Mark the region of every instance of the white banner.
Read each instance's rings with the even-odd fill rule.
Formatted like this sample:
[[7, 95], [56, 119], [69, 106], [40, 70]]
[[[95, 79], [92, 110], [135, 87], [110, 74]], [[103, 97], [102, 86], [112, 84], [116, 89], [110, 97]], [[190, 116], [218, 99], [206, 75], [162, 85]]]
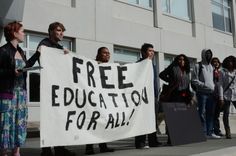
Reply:
[[43, 68], [41, 71], [41, 81], [40, 102], [41, 112], [40, 135], [41, 147], [68, 145], [75, 145], [108, 142], [115, 140], [151, 133], [155, 131], [154, 93], [153, 82], [153, 69], [151, 60], [145, 60], [138, 63], [134, 63], [121, 66], [119, 64], [109, 63], [99, 64], [95, 61], [73, 53], [65, 54], [60, 50], [53, 48], [43, 47], [41, 53], [41, 64]]

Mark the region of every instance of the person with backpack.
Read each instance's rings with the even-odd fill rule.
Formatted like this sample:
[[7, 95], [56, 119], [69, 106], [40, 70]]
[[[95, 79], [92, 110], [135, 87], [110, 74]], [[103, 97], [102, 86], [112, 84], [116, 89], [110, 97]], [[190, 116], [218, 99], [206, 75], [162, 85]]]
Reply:
[[211, 50], [209, 49], [203, 49], [201, 55], [202, 59], [200, 63], [196, 64], [194, 67], [192, 75], [192, 86], [194, 86], [198, 103], [198, 111], [203, 128], [204, 134], [205, 134], [207, 138], [220, 138], [220, 136], [215, 135], [213, 131], [214, 115], [215, 110], [214, 91], [215, 87], [213, 75], [214, 70], [211, 64], [211, 60], [213, 55]]
[[219, 82], [219, 98], [220, 102], [223, 106], [223, 121], [226, 134], [226, 139], [231, 139], [231, 135], [229, 123], [229, 118], [228, 120], [230, 107], [231, 101], [234, 106], [236, 109], [236, 77], [235, 79], [236, 73], [236, 57], [232, 56], [227, 56], [223, 61], [222, 66], [223, 68], [220, 73]]

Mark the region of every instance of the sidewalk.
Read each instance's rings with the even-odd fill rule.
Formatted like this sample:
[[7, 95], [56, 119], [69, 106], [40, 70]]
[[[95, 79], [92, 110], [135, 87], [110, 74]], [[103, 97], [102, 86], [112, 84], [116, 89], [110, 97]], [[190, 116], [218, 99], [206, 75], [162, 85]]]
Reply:
[[[231, 139], [224, 139], [226, 138], [218, 139], [211, 139], [204, 142], [199, 143], [189, 144], [178, 146], [164, 146], [153, 148], [143, 150], [139, 150], [134, 148], [134, 138], [130, 138], [109, 143], [108, 142], [108, 146], [114, 148], [116, 151], [112, 153], [99, 153], [99, 149], [97, 145], [94, 146], [95, 148], [96, 155], [101, 156], [99, 155], [106, 156], [163, 156], [236, 156], [236, 116], [231, 114], [230, 120], [231, 130], [233, 134]], [[40, 156], [41, 148], [40, 150], [39, 133], [39, 123], [30, 123], [28, 136], [31, 138], [28, 138], [24, 147], [21, 148], [22, 156]], [[76, 152], [77, 156], [84, 156], [85, 146], [81, 145], [82, 146], [71, 146], [66, 148]], [[167, 139], [166, 135], [159, 135], [159, 140], [164, 144]], [[162, 122], [160, 129], [163, 134], [165, 125]], [[222, 123], [222, 118], [221, 121], [221, 129], [224, 134], [224, 129]]]
[[[229, 156], [236, 156], [236, 134], [233, 134], [233, 138], [231, 139], [224, 139], [226, 138], [218, 139], [214, 139], [208, 140], [205, 142], [191, 144], [176, 146], [163, 146], [159, 147], [140, 150], [141, 149], [135, 149], [134, 146], [134, 138], [131, 138], [123, 140], [116, 141], [109, 143], [108, 142], [108, 146], [114, 148], [116, 152], [110, 153], [99, 153], [99, 149], [97, 145], [94, 146], [96, 154], [94, 155], [113, 156], [192, 156]], [[22, 156], [40, 156], [39, 139], [40, 138], [28, 138], [26, 144], [22, 149], [21, 152], [22, 152]], [[74, 146], [66, 147], [69, 149], [75, 152], [76, 152], [77, 156], [83, 156], [84, 154], [85, 147], [86, 146], [83, 145], [79, 146]], [[164, 143], [166, 140], [166, 136], [161, 136], [160, 141]]]

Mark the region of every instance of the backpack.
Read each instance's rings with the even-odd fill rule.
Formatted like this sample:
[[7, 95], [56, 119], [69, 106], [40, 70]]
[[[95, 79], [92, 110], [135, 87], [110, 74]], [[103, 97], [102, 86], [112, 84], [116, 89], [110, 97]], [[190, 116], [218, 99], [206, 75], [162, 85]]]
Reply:
[[[198, 62], [199, 66], [198, 74], [198, 78], [199, 78], [202, 71], [202, 63], [200, 62]], [[196, 93], [197, 88], [193, 83], [191, 80], [191, 87]]]

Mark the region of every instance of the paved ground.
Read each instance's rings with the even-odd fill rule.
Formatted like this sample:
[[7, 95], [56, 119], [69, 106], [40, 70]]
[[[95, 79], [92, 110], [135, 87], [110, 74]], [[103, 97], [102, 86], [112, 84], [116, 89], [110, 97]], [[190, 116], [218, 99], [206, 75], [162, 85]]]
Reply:
[[[178, 146], [164, 146], [142, 150], [138, 150], [134, 148], [134, 138], [130, 138], [109, 143], [108, 146], [114, 148], [116, 151], [113, 153], [100, 153], [97, 144], [95, 147], [96, 155], [111, 156], [236, 156], [236, 115], [231, 115], [230, 120], [231, 130], [233, 134], [233, 139], [225, 139], [225, 138], [214, 140], [208, 140], [205, 142], [190, 144]], [[22, 153], [21, 156], [40, 156], [39, 139], [38, 137], [34, 138], [27, 138], [27, 141], [25, 145], [22, 149]], [[83, 156], [84, 154], [85, 146], [70, 146], [69, 149], [77, 153], [77, 156]], [[167, 137], [164, 135], [159, 135], [160, 141], [165, 144]], [[165, 125], [163, 123], [160, 128], [163, 134]], [[222, 132], [224, 133], [222, 122], [221, 121]], [[31, 129], [35, 130], [34, 127], [34, 123]], [[40, 123], [36, 123], [37, 126]], [[37, 132], [36, 135], [37, 137]]]
[[[234, 134], [232, 139], [212, 139], [205, 142], [190, 144], [178, 146], [164, 146], [153, 148], [146, 149], [142, 150], [134, 148], [134, 139], [132, 138], [127, 139], [113, 142], [109, 143], [108, 145], [116, 150], [114, 153], [99, 153], [98, 146], [95, 146], [96, 155], [111, 156], [167, 156], [190, 156], [188, 155], [197, 156], [236, 156], [236, 134], [235, 136]], [[40, 138], [29, 138], [31, 139], [27, 139], [26, 145], [22, 148], [22, 156], [40, 156], [39, 139]], [[70, 146], [69, 149], [77, 153], [78, 156], [83, 156], [84, 152], [85, 146]], [[165, 136], [161, 136], [161, 142], [165, 142], [166, 141], [166, 137]]]

